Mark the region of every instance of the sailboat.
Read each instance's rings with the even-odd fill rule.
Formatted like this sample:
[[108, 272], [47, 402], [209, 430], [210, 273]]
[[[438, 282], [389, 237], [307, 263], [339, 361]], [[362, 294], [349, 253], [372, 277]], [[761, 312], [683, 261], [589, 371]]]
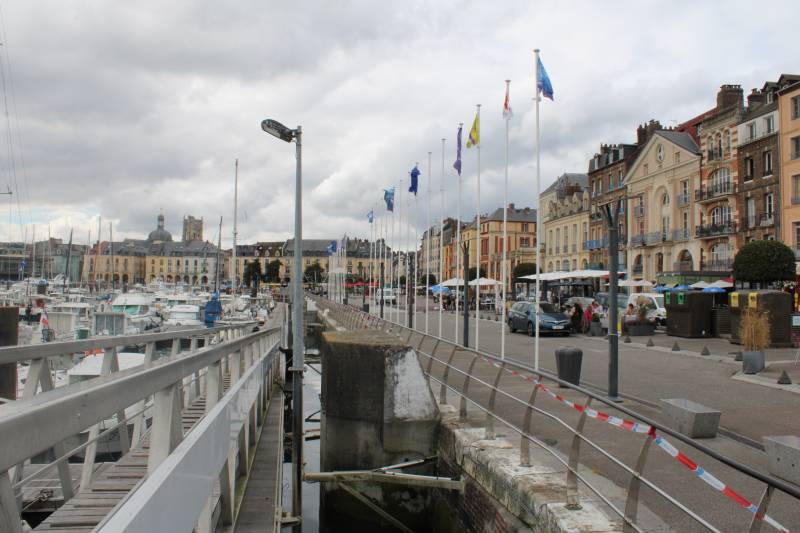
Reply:
[[238, 159], [235, 159], [234, 199], [232, 260], [230, 268], [231, 274], [232, 299], [228, 300], [227, 298], [222, 298], [226, 308], [222, 323], [239, 322], [248, 322], [253, 320], [252, 316], [249, 309], [249, 302], [244, 301], [238, 294], [237, 267], [237, 236], [238, 208]]

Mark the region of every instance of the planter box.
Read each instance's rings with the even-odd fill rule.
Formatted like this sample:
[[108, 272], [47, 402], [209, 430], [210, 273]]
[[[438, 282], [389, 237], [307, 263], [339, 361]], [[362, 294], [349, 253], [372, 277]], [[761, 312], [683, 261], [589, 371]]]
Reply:
[[765, 356], [764, 352], [758, 351], [759, 352], [742, 351], [742, 364], [744, 374], [756, 374], [765, 368]]
[[600, 322], [590, 322], [590, 327], [589, 331], [591, 336], [602, 336], [602, 326]]
[[630, 336], [649, 336], [654, 335], [655, 331], [655, 325], [647, 324], [640, 324], [630, 323], [626, 325], [627, 331]]
[[662, 399], [661, 403], [666, 425], [691, 438], [715, 438], [717, 433], [721, 412], [686, 399]]
[[768, 436], [764, 437], [764, 444], [768, 459], [768, 469], [771, 474], [796, 484], [800, 484], [800, 437], [791, 435], [787, 436]]

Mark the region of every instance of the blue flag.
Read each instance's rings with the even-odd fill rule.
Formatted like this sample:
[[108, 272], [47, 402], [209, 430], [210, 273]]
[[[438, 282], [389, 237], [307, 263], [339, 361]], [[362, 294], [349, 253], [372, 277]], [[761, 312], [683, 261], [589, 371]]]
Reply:
[[331, 255], [337, 252], [337, 243], [335, 240], [331, 240], [326, 249], [328, 255]]
[[537, 58], [537, 90], [545, 97], [553, 100], [553, 88], [551, 82], [540, 58]]
[[457, 150], [456, 160], [453, 165], [453, 166], [457, 171], [460, 177], [462, 168], [461, 163], [461, 158], [462, 136], [462, 126], [459, 126], [457, 134], [457, 144], [456, 142]]
[[373, 210], [370, 210], [367, 214], [367, 219], [370, 224], [372, 224], [374, 219], [374, 215]]
[[386, 204], [387, 211], [393, 212], [394, 202], [394, 187], [384, 190], [384, 200]]
[[410, 186], [408, 190], [409, 192], [413, 192], [415, 196], [417, 195], [418, 185], [418, 179], [421, 174], [416, 164], [415, 166], [410, 172], [411, 181]]

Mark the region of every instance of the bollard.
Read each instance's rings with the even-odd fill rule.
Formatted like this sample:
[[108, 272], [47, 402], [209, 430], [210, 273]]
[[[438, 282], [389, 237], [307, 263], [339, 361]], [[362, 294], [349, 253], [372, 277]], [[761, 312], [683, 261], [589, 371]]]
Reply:
[[737, 352], [732, 352], [734, 355], [734, 361], [741, 362], [743, 359], [742, 351], [735, 351]]
[[651, 347], [655, 346], [655, 345], [652, 339], [648, 339], [648, 341], [646, 345], [647, 347]]
[[707, 346], [704, 346], [701, 352], [701, 355], [705, 356], [709, 356], [710, 354], [710, 352]]
[[792, 381], [788, 374], [786, 370], [783, 370], [778, 380], [777, 379], [777, 384], [788, 385], [792, 384]]
[[678, 344], [676, 340], [671, 350], [672, 351], [681, 351], [681, 349]]
[[[0, 346], [13, 346], [18, 344], [19, 311], [17, 307], [0, 307]], [[0, 364], [0, 398], [12, 400], [16, 400], [17, 388], [17, 363], [7, 363], [5, 364]]]
[[624, 343], [631, 343], [631, 339], [629, 335], [626, 335], [625, 340], [624, 338]]
[[[582, 350], [575, 347], [567, 346], [561, 346], [555, 350], [557, 372], [559, 379], [576, 385], [580, 385], [580, 379], [582, 360]], [[559, 384], [559, 387], [564, 388], [564, 385]]]

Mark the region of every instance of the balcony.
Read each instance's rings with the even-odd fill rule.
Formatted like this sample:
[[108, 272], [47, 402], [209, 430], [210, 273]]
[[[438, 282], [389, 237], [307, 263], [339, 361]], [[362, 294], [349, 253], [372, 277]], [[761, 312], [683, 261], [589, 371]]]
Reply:
[[684, 241], [690, 239], [690, 233], [689, 228], [679, 228], [672, 231], [672, 241]]
[[693, 261], [679, 261], [674, 263], [674, 271], [679, 272], [688, 272], [693, 270]]
[[593, 222], [602, 221], [603, 219], [603, 215], [601, 212], [597, 211], [590, 214], [590, 221], [595, 221]]
[[766, 213], [761, 215], [759, 223], [759, 226], [763, 228], [767, 227], [771, 227], [775, 225], [775, 217], [774, 213]]
[[725, 272], [730, 271], [732, 268], [733, 259], [729, 258], [725, 258], [723, 259], [714, 259], [707, 261], [701, 261], [700, 270], [704, 271]]
[[695, 191], [695, 201], [700, 202], [706, 202], [721, 197], [733, 194], [736, 192], [736, 188], [732, 182], [728, 181], [729, 182], [723, 182], [700, 188]]
[[679, 208], [680, 207], [684, 207], [688, 206], [690, 199], [690, 197], [689, 193], [684, 193], [679, 195], [678, 196], [677, 200]]
[[638, 235], [636, 235], [631, 237], [630, 244], [630, 246], [634, 247], [637, 246], [644, 246], [646, 242], [646, 235], [642, 234]]
[[644, 217], [644, 206], [640, 205], [634, 207], [634, 216], [639, 218]]
[[582, 242], [582, 249], [584, 250], [588, 250], [593, 249], [589, 247], [590, 242], [594, 242], [592, 241], [587, 240]]
[[[593, 263], [589, 263], [588, 266], [589, 269], [597, 270], [601, 270], [604, 269], [604, 264], [601, 262], [595, 262]], [[800, 250], [798, 250], [798, 253], [800, 253]]]
[[730, 220], [721, 222], [721, 223], [696, 226], [696, 232], [695, 234], [697, 238], [711, 238], [715, 237], [735, 234], [737, 230], [737, 226], [736, 222]]
[[724, 159], [724, 151], [716, 149], [707, 150], [707, 161], [718, 161]]

